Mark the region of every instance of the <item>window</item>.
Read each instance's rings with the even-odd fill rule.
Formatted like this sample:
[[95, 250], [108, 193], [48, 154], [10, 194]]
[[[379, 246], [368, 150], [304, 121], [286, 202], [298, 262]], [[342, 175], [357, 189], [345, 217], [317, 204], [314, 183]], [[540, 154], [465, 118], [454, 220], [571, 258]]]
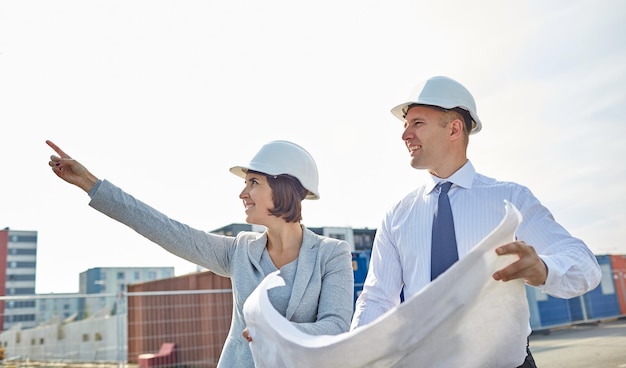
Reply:
[[37, 253], [36, 249], [26, 249], [10, 248], [9, 250], [9, 254], [14, 255], [36, 255]]
[[600, 264], [600, 266], [602, 273], [601, 284], [600, 282], [601, 290], [603, 295], [612, 295], [616, 293], [611, 268], [609, 264]]
[[27, 275], [29, 274], [19, 274], [21, 275], [9, 274], [11, 275], [7, 275], [9, 281], [35, 281], [35, 275], [33, 274]]
[[37, 239], [37, 236], [19, 235], [12, 235], [11, 238], [11, 242], [14, 243], [36, 243]]
[[340, 240], [345, 240], [345, 234], [335, 234], [331, 233], [330, 232], [329, 237]]
[[13, 308], [34, 308], [35, 306], [35, 301], [12, 301], [10, 307]]
[[36, 266], [36, 262], [10, 262], [10, 268], [35, 268]]

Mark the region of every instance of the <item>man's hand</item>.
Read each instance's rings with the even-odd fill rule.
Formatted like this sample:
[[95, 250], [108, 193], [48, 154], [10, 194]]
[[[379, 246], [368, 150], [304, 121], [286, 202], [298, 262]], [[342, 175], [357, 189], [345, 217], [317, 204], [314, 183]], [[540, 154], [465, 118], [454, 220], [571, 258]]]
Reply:
[[495, 249], [498, 255], [517, 254], [520, 259], [493, 274], [495, 280], [507, 281], [522, 278], [530, 285], [537, 286], [545, 284], [548, 273], [547, 267], [543, 261], [538, 255], [533, 247], [521, 241], [517, 241], [504, 245]]

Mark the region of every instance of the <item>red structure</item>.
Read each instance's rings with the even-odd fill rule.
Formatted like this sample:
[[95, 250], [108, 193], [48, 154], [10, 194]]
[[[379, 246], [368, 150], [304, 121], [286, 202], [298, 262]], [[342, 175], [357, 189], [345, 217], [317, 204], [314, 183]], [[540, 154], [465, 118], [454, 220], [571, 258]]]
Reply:
[[[140, 355], [157, 351], [166, 343], [175, 343], [175, 358], [178, 363], [188, 366], [207, 368], [216, 366], [230, 326], [232, 311], [232, 296], [230, 279], [219, 276], [209, 271], [206, 271], [167, 279], [159, 280], [128, 286], [128, 363], [139, 363]], [[182, 291], [196, 291], [215, 290], [215, 293], [203, 293], [184, 292]]]
[[610, 255], [611, 262], [611, 266], [613, 271], [613, 275], [617, 291], [618, 298], [620, 307], [620, 312], [622, 315], [626, 315], [626, 255]]

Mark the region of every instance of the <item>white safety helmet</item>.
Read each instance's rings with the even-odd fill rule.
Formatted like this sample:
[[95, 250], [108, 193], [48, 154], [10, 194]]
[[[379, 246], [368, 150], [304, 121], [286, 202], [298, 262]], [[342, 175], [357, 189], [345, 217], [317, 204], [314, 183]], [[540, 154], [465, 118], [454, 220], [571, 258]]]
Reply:
[[292, 142], [281, 140], [277, 140], [265, 144], [252, 159], [248, 165], [235, 166], [230, 168], [230, 172], [240, 177], [245, 178], [247, 171], [250, 170], [259, 172], [270, 175], [277, 175], [286, 174], [297, 178], [305, 189], [309, 192], [305, 198], [308, 199], [319, 199], [318, 184], [318, 172], [316, 164], [312, 156], [302, 147]]
[[446, 109], [460, 108], [468, 112], [472, 119], [472, 128], [469, 134], [474, 134], [480, 131], [482, 127], [481, 121], [478, 118], [475, 101], [470, 92], [462, 85], [449, 77], [437, 76], [429, 79], [422, 83], [409, 98], [409, 101], [401, 104], [395, 107], [391, 110], [392, 114], [404, 122], [408, 107], [414, 104], [435, 106]]

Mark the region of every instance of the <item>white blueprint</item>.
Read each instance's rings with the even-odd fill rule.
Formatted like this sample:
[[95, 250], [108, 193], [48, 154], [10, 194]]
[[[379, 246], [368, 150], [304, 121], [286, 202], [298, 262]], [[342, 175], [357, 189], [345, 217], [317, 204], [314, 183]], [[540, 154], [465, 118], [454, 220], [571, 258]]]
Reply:
[[268, 275], [244, 303], [244, 317], [253, 340], [250, 345], [257, 368], [310, 368], [402, 367], [448, 368], [452, 367], [479, 368], [497, 368], [516, 367], [522, 364], [526, 355], [526, 339], [529, 332], [529, 310], [523, 280], [497, 282], [490, 276], [497, 270], [514, 261], [517, 256], [497, 256], [494, 251], [496, 247], [513, 241], [515, 232], [521, 221], [521, 215], [511, 203], [505, 201], [506, 214], [499, 225], [469, 253], [417, 294], [368, 325], [340, 335], [309, 335], [299, 330], [274, 309], [267, 296], [267, 290], [285, 285], [278, 272]]

